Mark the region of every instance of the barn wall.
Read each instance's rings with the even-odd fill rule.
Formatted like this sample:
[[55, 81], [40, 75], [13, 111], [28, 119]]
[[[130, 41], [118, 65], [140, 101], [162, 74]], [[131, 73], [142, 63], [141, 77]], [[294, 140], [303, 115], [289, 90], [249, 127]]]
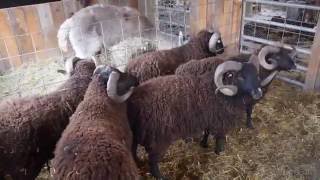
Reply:
[[241, 21], [242, 1], [238, 0], [199, 0], [197, 1], [192, 1], [191, 8], [192, 15], [191, 16], [191, 25], [192, 33], [195, 34], [200, 30], [206, 28], [212, 28], [220, 31], [224, 42], [229, 47], [227, 47], [225, 55], [229, 56], [235, 54], [239, 52], [239, 44]]

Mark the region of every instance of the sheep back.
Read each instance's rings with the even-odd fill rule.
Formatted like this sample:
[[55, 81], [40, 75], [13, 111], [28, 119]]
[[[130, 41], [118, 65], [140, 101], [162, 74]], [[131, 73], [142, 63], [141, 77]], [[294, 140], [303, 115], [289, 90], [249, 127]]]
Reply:
[[55, 145], [59, 138], [63, 130], [69, 122], [69, 118], [73, 113], [83, 97], [88, 85], [91, 80], [91, 76], [95, 67], [94, 63], [86, 61], [79, 61], [76, 65], [73, 75], [61, 86], [55, 92], [42, 96], [29, 97], [1, 102], [0, 107], [1, 116], [0, 119], [0, 179], [6, 176], [10, 176], [14, 179], [33, 179], [37, 176], [45, 162], [49, 160], [52, 156]]
[[88, 89], [83, 100], [78, 107], [76, 111], [72, 116], [69, 123], [57, 145], [55, 152], [55, 157], [53, 161], [54, 175], [54, 179], [72, 179], [76, 180], [83, 179], [89, 180], [124, 179], [122, 180], [138, 179], [138, 173], [137, 168], [131, 154], [132, 135], [126, 115], [126, 103], [119, 104], [115, 103], [107, 97], [105, 86], [99, 81], [99, 77], [95, 76]]
[[215, 55], [209, 51], [208, 43], [212, 34], [206, 31], [200, 31], [197, 36], [193, 38], [185, 45], [168, 50], [162, 50], [154, 52], [150, 52], [137, 57], [129, 62], [126, 69], [127, 72], [137, 77], [140, 83], [152, 78], [165, 75], [173, 74], [178, 66], [192, 59], [200, 59], [204, 58]]

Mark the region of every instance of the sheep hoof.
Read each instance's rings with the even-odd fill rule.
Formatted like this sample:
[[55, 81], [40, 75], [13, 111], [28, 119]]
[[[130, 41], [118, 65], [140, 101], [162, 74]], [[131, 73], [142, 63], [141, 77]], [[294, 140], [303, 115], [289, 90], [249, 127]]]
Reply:
[[248, 122], [250, 123], [247, 123], [247, 128], [250, 129], [254, 129], [253, 123], [252, 122]]
[[204, 148], [208, 148], [209, 146], [207, 141], [201, 141], [200, 144], [201, 147]]

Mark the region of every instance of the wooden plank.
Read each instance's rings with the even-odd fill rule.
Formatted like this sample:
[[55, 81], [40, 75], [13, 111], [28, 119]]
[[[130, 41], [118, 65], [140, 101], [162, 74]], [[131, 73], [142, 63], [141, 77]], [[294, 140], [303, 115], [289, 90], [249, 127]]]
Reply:
[[[14, 38], [18, 47], [19, 55], [21, 55], [33, 52], [33, 48], [32, 41], [29, 34], [28, 33], [28, 26], [26, 22], [26, 10], [22, 7], [16, 7], [18, 8], [13, 8], [7, 9], [7, 11], [10, 23], [11, 31], [13, 32]], [[12, 63], [16, 66], [18, 66], [22, 63], [26, 62], [33, 61], [34, 57], [30, 56], [21, 56], [21, 57], [22, 62], [17, 61], [21, 58], [15, 58], [14, 59]]]
[[194, 35], [202, 29], [205, 29], [207, 25], [207, 11], [208, 5], [207, 0], [199, 0], [197, 1], [192, 1], [191, 4], [190, 24], [191, 28], [191, 34]]
[[57, 48], [57, 41], [56, 34], [55, 25], [52, 12], [51, 11], [50, 4], [38, 4], [40, 5], [36, 5], [36, 8], [38, 13], [41, 30], [42, 33], [39, 34], [39, 36], [42, 36], [43, 40], [43, 49]]
[[311, 55], [308, 66], [308, 70], [306, 78], [305, 90], [312, 91], [317, 90], [315, 91], [320, 91], [320, 18], [318, 21], [316, 34], [315, 35], [314, 41], [311, 52], [312, 52]]
[[139, 7], [139, 0], [128, 0], [128, 6], [133, 8], [138, 9]]

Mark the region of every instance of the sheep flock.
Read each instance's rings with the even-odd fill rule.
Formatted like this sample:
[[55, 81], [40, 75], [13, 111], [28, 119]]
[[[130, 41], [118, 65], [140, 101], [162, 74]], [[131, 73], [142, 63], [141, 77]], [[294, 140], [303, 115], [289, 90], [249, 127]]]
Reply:
[[[319, 122], [320, 95], [301, 92], [274, 79], [279, 72], [289, 72], [296, 69], [295, 49], [286, 49], [280, 44], [273, 46], [265, 45], [252, 54], [240, 54], [229, 57], [224, 55], [226, 47], [219, 31], [210, 29], [202, 29], [183, 45], [170, 49], [147, 52], [131, 58], [124, 68], [103, 64], [96, 55], [108, 51], [117, 40], [122, 27], [129, 36], [125, 38], [139, 37], [138, 29], [148, 29], [153, 27], [146, 17], [130, 7], [120, 7], [109, 5], [93, 5], [82, 9], [64, 22], [59, 29], [57, 37], [61, 51], [74, 51], [74, 55], [65, 60], [65, 70], [61, 71], [67, 75], [66, 81], [53, 91], [44, 95], [36, 95], [20, 98], [14, 98], [0, 101], [0, 179], [26, 180], [41, 179], [74, 180], [134, 180], [155, 178], [161, 179], [320, 179], [320, 141]], [[44, 170], [49, 177], [42, 178]]]

